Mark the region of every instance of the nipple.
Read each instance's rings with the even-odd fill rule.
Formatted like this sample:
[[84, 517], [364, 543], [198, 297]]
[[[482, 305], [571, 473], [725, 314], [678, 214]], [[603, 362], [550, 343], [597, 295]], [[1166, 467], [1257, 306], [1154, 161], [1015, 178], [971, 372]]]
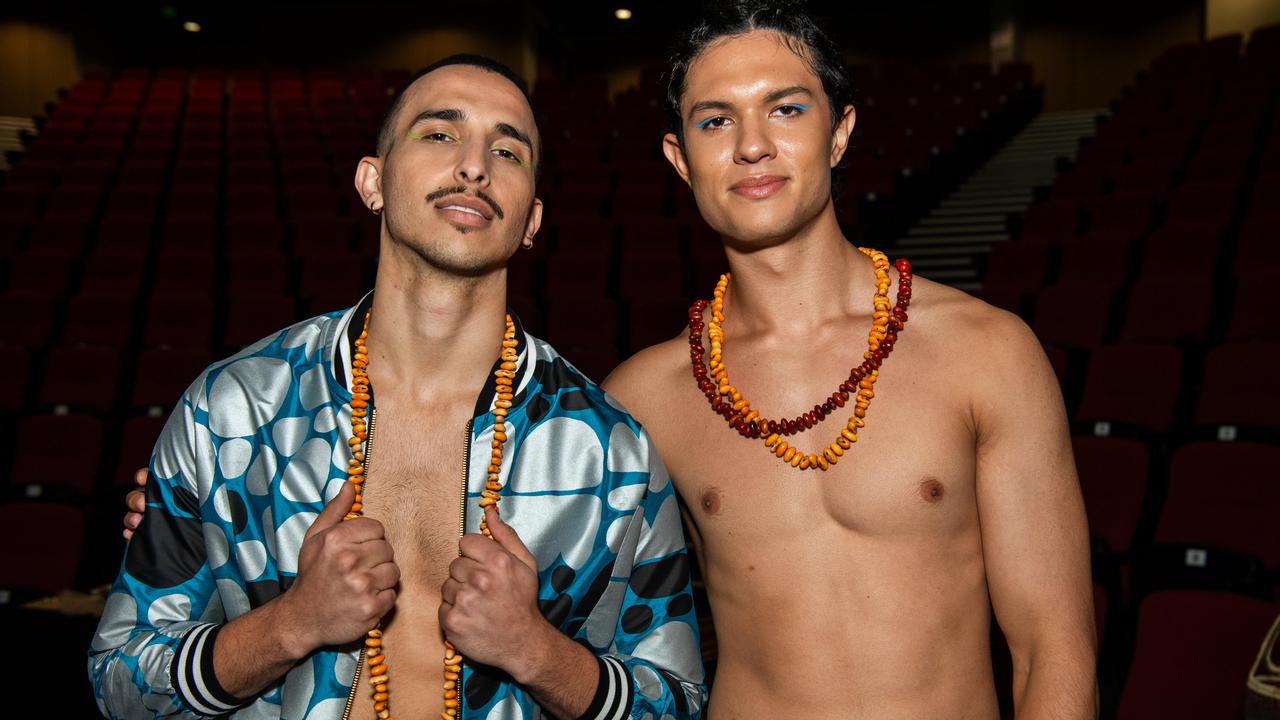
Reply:
[[709, 515], [718, 515], [721, 509], [721, 497], [719, 487], [710, 487], [703, 491], [701, 498], [701, 505], [704, 512]]
[[941, 501], [945, 493], [945, 489], [943, 484], [935, 478], [927, 478], [919, 485], [919, 491], [922, 498], [929, 503], [937, 503]]

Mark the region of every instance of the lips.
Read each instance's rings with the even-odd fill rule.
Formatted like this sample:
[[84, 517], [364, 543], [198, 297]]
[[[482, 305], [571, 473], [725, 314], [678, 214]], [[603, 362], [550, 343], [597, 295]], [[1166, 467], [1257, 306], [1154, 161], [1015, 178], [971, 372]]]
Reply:
[[751, 199], [760, 199], [768, 197], [779, 191], [787, 181], [786, 177], [774, 175], [756, 175], [742, 179], [730, 186], [729, 190], [743, 197]]
[[490, 222], [493, 217], [493, 211], [487, 204], [477, 198], [462, 194], [453, 194], [440, 199], [434, 206], [451, 221], [470, 226], [481, 226]]

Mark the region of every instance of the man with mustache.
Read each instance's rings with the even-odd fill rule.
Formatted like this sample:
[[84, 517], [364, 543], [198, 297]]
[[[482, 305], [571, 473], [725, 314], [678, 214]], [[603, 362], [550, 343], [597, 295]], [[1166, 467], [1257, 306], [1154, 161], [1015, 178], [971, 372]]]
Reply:
[[712, 718], [999, 718], [989, 647], [991, 607], [1011, 647], [1016, 718], [1096, 718], [1095, 650], [1087, 531], [1058, 384], [1035, 337], [1019, 319], [955, 290], [910, 275], [909, 264], [856, 248], [843, 236], [832, 206], [832, 174], [847, 148], [856, 119], [843, 59], [816, 23], [791, 2], [729, 2], [715, 5], [677, 48], [668, 94], [671, 132], [664, 139], [665, 156], [693, 191], [701, 214], [722, 237], [730, 270], [710, 299], [691, 308], [691, 332], [637, 354], [617, 369], [604, 384], [649, 427], [688, 510], [718, 637], [718, 664], [707, 715]]
[[541, 147], [526, 91], [509, 68], [476, 56], [454, 56], [432, 65], [401, 92], [385, 119], [375, 156], [361, 160], [354, 182], [365, 206], [383, 218], [376, 290], [352, 308], [298, 323], [207, 369], [183, 396], [156, 445], [146, 491], [147, 511], [130, 544], [90, 650], [89, 669], [101, 709], [111, 717], [168, 716], [200, 717], [405, 718], [698, 717], [705, 694], [677, 500], [669, 479], [642, 426], [542, 341], [526, 334], [506, 309], [506, 264], [520, 246], [530, 246], [542, 220], [535, 185]]

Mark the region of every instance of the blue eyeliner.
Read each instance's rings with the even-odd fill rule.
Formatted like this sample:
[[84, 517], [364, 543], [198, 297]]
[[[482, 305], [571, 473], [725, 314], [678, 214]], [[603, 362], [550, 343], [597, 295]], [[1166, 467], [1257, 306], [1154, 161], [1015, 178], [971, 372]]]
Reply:
[[807, 111], [812, 106], [795, 103], [790, 103], [789, 106], [798, 108], [802, 111]]
[[698, 129], [705, 129], [717, 116], [708, 118], [700, 122], [695, 125]]

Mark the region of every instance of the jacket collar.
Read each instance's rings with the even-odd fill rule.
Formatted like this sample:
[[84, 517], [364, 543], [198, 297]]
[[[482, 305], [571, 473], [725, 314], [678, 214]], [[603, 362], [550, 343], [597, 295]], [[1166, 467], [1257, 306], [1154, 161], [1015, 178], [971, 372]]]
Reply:
[[[358, 304], [340, 316], [332, 356], [332, 375], [349, 394], [351, 385], [351, 355], [353, 346], [363, 329], [364, 319], [372, 305], [374, 293], [371, 291], [362, 298]], [[534, 355], [535, 349], [518, 316], [508, 307], [516, 332], [517, 369], [512, 384], [515, 395], [512, 402], [512, 410], [522, 406], [527, 396], [525, 389], [536, 359]], [[486, 378], [485, 384], [479, 390], [473, 412], [473, 418], [481, 418], [492, 410], [497, 391], [495, 372], [499, 369], [502, 359], [496, 358]], [[371, 405], [374, 398], [374, 389], [370, 386]]]

